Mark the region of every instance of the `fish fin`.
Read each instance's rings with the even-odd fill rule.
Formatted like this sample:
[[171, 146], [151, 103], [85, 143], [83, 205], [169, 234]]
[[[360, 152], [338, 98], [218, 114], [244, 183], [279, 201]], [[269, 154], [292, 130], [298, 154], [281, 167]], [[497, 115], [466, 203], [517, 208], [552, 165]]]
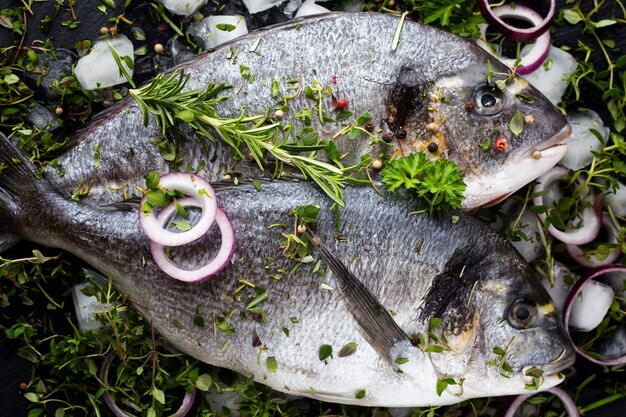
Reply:
[[22, 207], [24, 202], [33, 200], [39, 193], [43, 192], [38, 185], [34, 173], [34, 166], [4, 135], [0, 133], [0, 232], [7, 232], [12, 233], [18, 229], [17, 221], [22, 217]]
[[308, 237], [316, 248], [322, 260], [327, 264], [341, 284], [340, 288], [348, 305], [350, 312], [360, 328], [363, 336], [379, 355], [391, 361], [390, 351], [398, 342], [409, 339], [405, 332], [399, 327], [390, 314], [379, 301], [359, 279], [339, 260], [317, 236], [307, 230]]
[[481, 277], [476, 265], [480, 265], [480, 259], [485, 257], [476, 255], [469, 258], [464, 250], [457, 249], [447, 262], [441, 272], [433, 280], [429, 291], [424, 298], [419, 317], [421, 321], [427, 321], [434, 317], [442, 319], [442, 327], [452, 334], [458, 334], [466, 330], [473, 321], [475, 311], [471, 304], [471, 298], [476, 284]]

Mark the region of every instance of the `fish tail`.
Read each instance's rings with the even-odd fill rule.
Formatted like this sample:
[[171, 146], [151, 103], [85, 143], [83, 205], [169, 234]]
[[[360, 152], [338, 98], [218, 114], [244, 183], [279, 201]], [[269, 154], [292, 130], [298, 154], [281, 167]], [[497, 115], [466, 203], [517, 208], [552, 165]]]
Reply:
[[34, 167], [30, 160], [24, 157], [20, 151], [0, 132], [0, 232], [11, 233], [19, 233], [21, 223], [27, 219], [26, 207], [34, 207], [34, 202], [38, 200], [38, 196], [45, 192], [45, 187], [35, 178]]

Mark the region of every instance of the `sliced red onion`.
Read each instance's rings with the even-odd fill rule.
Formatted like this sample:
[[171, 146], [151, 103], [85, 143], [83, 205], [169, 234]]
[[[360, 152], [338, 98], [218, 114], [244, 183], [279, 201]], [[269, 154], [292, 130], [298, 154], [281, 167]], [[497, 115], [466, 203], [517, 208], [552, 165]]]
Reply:
[[[563, 232], [552, 225], [549, 226], [548, 231], [552, 236], [566, 244], [579, 245], [588, 243], [594, 240], [598, 235], [600, 230], [601, 222], [602, 198], [597, 198], [594, 202], [593, 206], [585, 208], [581, 214], [581, 227], [571, 229]], [[533, 203], [537, 206], [548, 206], [558, 199], [559, 190], [555, 188], [553, 184], [557, 181], [562, 179], [569, 174], [569, 170], [561, 166], [556, 166], [540, 177], [539, 177], [533, 191], [536, 195], [533, 199]], [[545, 213], [538, 213], [538, 216], [543, 223], [547, 217]], [[588, 189], [581, 198], [586, 198], [592, 192]], [[579, 177], [577, 181], [582, 182], [582, 178]]]
[[[580, 264], [588, 268], [592, 268], [609, 265], [614, 263], [621, 257], [621, 249], [617, 246], [612, 250], [604, 260], [599, 260], [594, 254], [585, 256], [583, 248], [579, 245], [575, 245], [567, 244], [566, 249], [570, 256]], [[610, 216], [605, 213], [602, 216], [601, 226], [605, 229], [609, 238], [608, 244], [618, 244], [618, 232], [611, 220]]]
[[[110, 363], [114, 356], [113, 352], [110, 352], [103, 361], [99, 369], [98, 376], [100, 383], [105, 390], [102, 396], [105, 403], [112, 413], [117, 417], [133, 417], [133, 415], [128, 414], [121, 409], [115, 402], [110, 393], [107, 376]], [[183, 398], [181, 405], [177, 411], [170, 415], [170, 417], [185, 417], [191, 410], [196, 397], [197, 390], [195, 388], [190, 392], [186, 392]]]
[[565, 302], [563, 313], [563, 322], [569, 337], [573, 344], [575, 349], [581, 356], [594, 363], [606, 366], [612, 366], [626, 364], [626, 355], [620, 357], [600, 359], [590, 355], [577, 346], [573, 341], [571, 337], [569, 326], [571, 311], [574, 302], [578, 297], [584, 285], [591, 280], [610, 272], [626, 272], [626, 267], [614, 265], [610, 266], [607, 266], [596, 269], [586, 276], [578, 280], [572, 287]]
[[[158, 221], [154, 208], [148, 216], [142, 210], [147, 197], [142, 198], [139, 211], [139, 223], [142, 229], [151, 241], [155, 242], [162, 245], [173, 246], [178, 246], [186, 244], [196, 240], [205, 235], [215, 220], [217, 209], [215, 192], [209, 183], [200, 176], [186, 173], [175, 172], [164, 175], [160, 177], [159, 186], [169, 190], [177, 190], [194, 199], [199, 203], [198, 207], [202, 210], [202, 214], [199, 220], [190, 230], [183, 232], [172, 232], [163, 228], [164, 223]], [[168, 208], [176, 209], [173, 202]]]
[[[549, 53], [550, 49], [550, 33], [546, 31], [539, 37], [526, 54], [520, 57], [520, 61], [516, 71], [519, 75], [525, 75], [530, 73], [539, 68]], [[536, 26], [541, 23], [541, 16], [531, 9], [520, 5], [513, 8], [511, 6], [505, 5], [493, 9], [493, 13], [501, 18], [512, 17], [524, 20]], [[506, 65], [513, 68], [517, 60], [499, 56], [498, 58]], [[486, 39], [486, 35], [487, 25], [480, 25], [481, 35], [481, 39]]]
[[[173, 278], [187, 282], [194, 282], [199, 281], [217, 273], [227, 265], [232, 255], [235, 242], [233, 227], [224, 213], [219, 209], [217, 209], [215, 220], [221, 232], [221, 246], [215, 258], [209, 263], [197, 269], [190, 270], [181, 268], [174, 264], [167, 256], [164, 251], [164, 246], [154, 241], [150, 242], [150, 249], [155, 262], [164, 272]], [[170, 205], [161, 211], [157, 217], [158, 225], [161, 229], [168, 223], [172, 215], [175, 211], [175, 207]], [[195, 198], [186, 198], [178, 201], [183, 207], [200, 207], [200, 203]]]
[[[565, 410], [569, 417], [576, 417], [581, 416], [576, 405], [572, 398], [563, 390], [557, 387], [552, 387], [546, 390], [546, 391], [558, 397], [564, 406]], [[517, 410], [525, 401], [531, 397], [542, 392], [538, 392], [533, 394], [521, 395], [517, 396], [509, 406], [506, 411], [503, 417], [514, 417]]]
[[[550, 0], [550, 8], [545, 18], [544, 18], [532, 9], [518, 5], [514, 8], [509, 5], [505, 5], [492, 8], [487, 0], [478, 0], [477, 3], [482, 14], [489, 24], [490, 24], [506, 37], [515, 41], [522, 42], [527, 42], [536, 39], [545, 33], [549, 33], [548, 29], [551, 22], [554, 17], [556, 8], [556, 0]], [[522, 29], [511, 25], [503, 21], [502, 18], [512, 17], [524, 20], [533, 24], [533, 28]]]

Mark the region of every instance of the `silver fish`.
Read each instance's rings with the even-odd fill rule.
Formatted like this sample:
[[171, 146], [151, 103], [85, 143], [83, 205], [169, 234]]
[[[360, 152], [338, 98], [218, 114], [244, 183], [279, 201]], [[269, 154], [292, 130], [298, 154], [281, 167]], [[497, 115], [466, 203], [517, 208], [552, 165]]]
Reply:
[[[336, 219], [328, 198], [310, 183], [275, 181], [263, 184], [261, 192], [250, 185], [216, 187], [219, 204], [234, 226], [237, 242], [231, 262], [217, 275], [199, 283], [185, 283], [168, 278], [152, 261], [147, 238], [139, 228], [137, 211], [103, 209], [66, 198], [45, 179], [35, 180], [32, 165], [4, 138], [0, 138], [0, 229], [41, 244], [70, 251], [112, 279], [153, 324], [155, 329], [178, 349], [206, 363], [235, 370], [277, 390], [338, 403], [403, 407], [448, 404], [475, 397], [524, 393], [534, 377], [541, 390], [562, 382], [559, 372], [572, 364], [575, 354], [550, 298], [531, 270], [511, 246], [477, 220], [460, 213], [458, 222], [408, 214], [412, 200], [401, 193], [380, 195], [369, 187], [346, 187], [347, 205], [341, 209], [341, 240], [335, 240]], [[321, 258], [328, 267], [322, 275], [313, 272], [315, 263], [298, 262], [284, 255], [283, 240], [294, 222], [290, 212], [300, 205], [320, 205], [321, 209], [313, 240], [317, 245], [311, 256]], [[172, 258], [186, 268], [207, 260], [218, 246], [219, 238], [210, 233], [208, 239], [172, 250]]]
[[[463, 207], [469, 209], [485, 205], [507, 196], [551, 168], [564, 154], [566, 146], [555, 146], [569, 134], [570, 129], [562, 115], [541, 93], [473, 43], [445, 32], [410, 21], [404, 22], [399, 45], [392, 50], [392, 39], [400, 20], [388, 14], [333, 13], [257, 31], [220, 47], [180, 67], [190, 77], [187, 89], [202, 88], [213, 82], [232, 85], [227, 99], [216, 107], [226, 118], [242, 114], [273, 114], [275, 109], [285, 110], [285, 122], [294, 121], [294, 132], [306, 127], [294, 115], [308, 108], [312, 113], [311, 126], [323, 139], [335, 141], [346, 166], [358, 162], [364, 153], [373, 157], [401, 155], [417, 151], [425, 151], [433, 158], [446, 157], [459, 165], [467, 185]], [[58, 159], [59, 173], [49, 172], [47, 177], [62, 190], [76, 194], [90, 190], [84, 201], [102, 204], [120, 200], [136, 192], [135, 186], [144, 187], [143, 176], [150, 171], [165, 172], [173, 168], [163, 158], [152, 140], [161, 136], [153, 121], [145, 128], [136, 104], [128, 97], [93, 121], [73, 138], [77, 145]], [[232, 151], [217, 143], [204, 155], [198, 138], [190, 133], [180, 146], [177, 160], [182, 168], [191, 167], [210, 180], [218, 179], [222, 174], [235, 171], [247, 176], [259, 176], [259, 170], [244, 163], [234, 164]], [[373, 144], [364, 134], [360, 139], [350, 140], [344, 128], [364, 112], [371, 114], [371, 131], [389, 144]], [[320, 107], [328, 117], [335, 117], [332, 97], [347, 99], [354, 116], [346, 121], [321, 123], [317, 114]], [[326, 92], [321, 103], [306, 97], [306, 88], [317, 85]], [[515, 115], [524, 124], [514, 133], [508, 126]], [[98, 164], [93, 160], [96, 146], [99, 150]], [[495, 149], [497, 140], [505, 149]]]

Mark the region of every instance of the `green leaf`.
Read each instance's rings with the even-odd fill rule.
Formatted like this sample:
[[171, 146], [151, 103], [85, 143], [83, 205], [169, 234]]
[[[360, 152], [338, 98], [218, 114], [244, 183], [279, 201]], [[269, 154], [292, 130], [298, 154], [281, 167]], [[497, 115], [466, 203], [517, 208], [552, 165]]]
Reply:
[[332, 350], [333, 352], [332, 346], [327, 344], [323, 344], [320, 348], [318, 353], [319, 359], [320, 361], [324, 361], [329, 358], [332, 358]]
[[115, 9], [116, 7], [115, 1], [113, 0], [101, 0], [103, 4], [104, 4], [108, 7], [112, 9]]
[[437, 345], [430, 345], [432, 346], [428, 346], [425, 350], [424, 348], [424, 352], [439, 353], [443, 352], [444, 350], [445, 349], [441, 346]]
[[195, 115], [193, 111], [189, 110], [183, 110], [175, 114], [175, 118], [179, 119], [186, 123], [190, 123], [194, 121], [195, 117]]
[[327, 142], [326, 149], [326, 153], [328, 157], [331, 161], [339, 161], [341, 155], [334, 141], [331, 140]]
[[157, 413], [154, 407], [149, 407], [147, 411], [146, 417], [157, 417]]
[[20, 81], [19, 77], [14, 74], [10, 73], [4, 76], [4, 81], [9, 85], [17, 83]]
[[28, 392], [24, 394], [24, 397], [29, 401], [34, 403], [38, 403], [40, 400], [42, 396], [42, 394], [40, 394], [32, 392]]
[[277, 78], [275, 77], [271, 85], [271, 94], [273, 98], [277, 98], [280, 94], [280, 84]]
[[216, 28], [223, 31], [230, 32], [236, 29], [236, 26], [231, 24], [223, 23], [216, 25]]
[[363, 399], [366, 395], [366, 390], [362, 389], [358, 391], [357, 391], [355, 395], [355, 398], [358, 399]]
[[165, 396], [163, 391], [157, 388], [154, 388], [152, 391], [152, 395], [156, 401], [162, 404], [165, 404]]
[[240, 65], [240, 73], [243, 79], [249, 80], [251, 76], [250, 69], [250, 68], [244, 65]]
[[342, 347], [337, 356], [341, 358], [350, 356], [357, 352], [358, 344], [354, 342], [349, 342]]
[[617, 23], [617, 21], [612, 19], [604, 19], [597, 22], [594, 22], [593, 24], [596, 28], [600, 28], [609, 26], [613, 25]]
[[363, 132], [359, 129], [355, 127], [352, 127], [350, 130], [349, 135], [349, 139], [351, 140], [355, 140], [361, 137], [362, 133]]
[[172, 221], [171, 224], [173, 226], [178, 230], [182, 232], [184, 232], [188, 231], [192, 229], [192, 227], [189, 222], [182, 220], [178, 221]]
[[164, 191], [159, 189], [155, 189], [148, 192], [146, 196], [146, 201], [153, 207], [165, 207], [170, 204], [170, 199]]
[[271, 356], [266, 359], [266, 367], [268, 371], [272, 373], [276, 372], [278, 368], [278, 364], [276, 359], [272, 356]]
[[149, 189], [153, 190], [157, 189], [159, 184], [160, 179], [160, 175], [157, 171], [153, 171], [143, 177], [145, 178], [146, 183], [146, 187]]
[[196, 388], [201, 391], [207, 392], [209, 390], [212, 383], [212, 378], [210, 375], [206, 374], [202, 374], [200, 375], [199, 375], [195, 383]]
[[94, 165], [96, 168], [100, 167], [101, 163], [101, 150], [100, 145], [98, 142], [95, 146], [94, 157], [93, 156], [94, 161]]
[[357, 126], [362, 127], [372, 119], [370, 114], [368, 112], [364, 112], [358, 117], [357, 122]]
[[404, 357], [399, 357], [395, 359], [395, 362], [400, 365], [405, 364], [409, 362], [409, 359]]
[[503, 349], [499, 347], [494, 347], [493, 352], [495, 354], [499, 356], [504, 356], [506, 353], [507, 352]]
[[563, 11], [563, 16], [566, 21], [574, 25], [578, 23], [582, 20], [582, 18], [580, 14], [574, 10], [570, 9], [566, 9], [564, 10]]
[[432, 317], [429, 321], [429, 330], [432, 330], [438, 328], [441, 324], [441, 318], [437, 317]]
[[296, 218], [300, 220], [305, 223], [316, 223], [320, 212], [320, 206], [314, 205], [304, 205], [296, 208], [293, 212]]
[[345, 109], [340, 111], [336, 118], [336, 121], [339, 122], [345, 121], [353, 115], [353, 112]]
[[65, 416], [65, 412], [64, 408], [60, 407], [55, 412], [55, 417], [63, 417]]
[[516, 136], [520, 135], [522, 133], [524, 126], [524, 119], [520, 112], [516, 112], [514, 116], [511, 119], [508, 126], [512, 133]]

